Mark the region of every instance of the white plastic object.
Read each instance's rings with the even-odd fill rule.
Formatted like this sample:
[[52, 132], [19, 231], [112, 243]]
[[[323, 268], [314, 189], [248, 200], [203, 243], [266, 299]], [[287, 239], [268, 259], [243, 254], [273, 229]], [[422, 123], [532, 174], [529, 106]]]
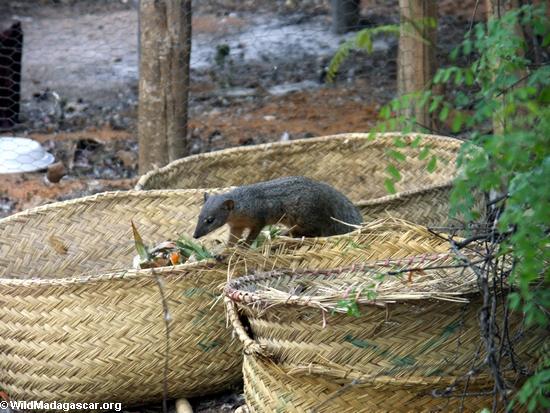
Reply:
[[44, 169], [54, 161], [54, 156], [45, 150], [38, 142], [31, 139], [16, 137], [0, 137], [0, 174], [12, 173], [31, 172]]

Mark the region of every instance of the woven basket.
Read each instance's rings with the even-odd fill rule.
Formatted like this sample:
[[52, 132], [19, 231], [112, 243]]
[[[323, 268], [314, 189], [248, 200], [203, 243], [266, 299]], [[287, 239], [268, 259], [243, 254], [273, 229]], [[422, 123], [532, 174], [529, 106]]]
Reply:
[[[484, 352], [480, 349], [478, 316], [481, 300], [475, 293], [477, 286], [476, 275], [464, 268], [453, 268], [453, 260], [447, 253], [385, 261], [337, 270], [293, 271], [279, 270], [231, 280], [226, 289], [228, 312], [238, 336], [243, 341], [245, 352], [253, 356], [244, 367], [247, 402], [253, 411], [264, 412], [269, 400], [278, 402], [293, 393], [293, 407], [285, 411], [307, 411], [325, 398], [332, 401], [322, 411], [372, 411], [372, 406], [378, 406], [380, 410], [402, 411], [440, 409], [464, 391], [464, 386], [452, 385], [466, 380], [476, 363], [482, 366]], [[515, 347], [515, 363], [532, 370], [542, 343], [548, 338], [548, 332], [528, 331]], [[480, 368], [469, 382], [467, 393], [491, 392], [490, 371]], [[333, 394], [345, 382], [350, 383], [353, 378], [364, 386], [346, 388], [348, 395], [341, 400]], [[509, 335], [513, 337], [524, 328], [520, 315], [512, 314]], [[481, 398], [476, 396], [468, 400], [468, 405], [480, 408], [491, 403], [493, 397]], [[245, 331], [236, 312], [235, 301], [246, 317], [253, 339]], [[348, 303], [353, 301], [362, 315], [358, 318], [340, 313], [351, 308]], [[433, 390], [450, 389], [445, 400], [433, 396]], [[392, 271], [400, 275], [404, 269], [406, 276], [387, 275], [382, 282], [378, 276]], [[258, 356], [270, 357], [272, 363], [257, 364]], [[504, 363], [507, 375], [515, 380], [520, 378]], [[376, 299], [368, 295], [371, 290], [376, 290]], [[333, 380], [335, 376], [345, 380], [339, 384]], [[303, 376], [308, 373], [315, 373], [315, 378]], [[298, 377], [289, 377], [289, 371], [296, 373]], [[377, 403], [364, 403], [365, 398]], [[403, 398], [392, 399], [399, 393]]]
[[[348, 134], [236, 148], [192, 156], [175, 161], [165, 167], [149, 172], [139, 180], [136, 189], [200, 188], [238, 186], [283, 176], [302, 175], [328, 183], [340, 190], [361, 208], [364, 217], [368, 221], [390, 214], [423, 225], [441, 225], [448, 219], [448, 201], [455, 170], [456, 158], [461, 142], [454, 139], [432, 135], [414, 134], [403, 136], [396, 133], [378, 134], [375, 139], [369, 139], [369, 134]], [[384, 182], [388, 175], [385, 168], [397, 162], [388, 153], [396, 148], [394, 142], [398, 136], [410, 144], [417, 136], [421, 137], [420, 147], [414, 148], [408, 146], [398, 150], [406, 155], [406, 160], [397, 164], [402, 178], [396, 185], [397, 194], [388, 197]], [[427, 173], [425, 160], [418, 159], [421, 148], [427, 145], [431, 146], [431, 154], [438, 156], [438, 170], [433, 173]]]
[[[134, 221], [145, 240], [151, 243], [172, 239], [179, 233], [191, 231], [202, 202], [202, 191], [152, 191], [109, 193], [43, 206], [14, 215], [0, 221], [0, 388], [16, 400], [69, 401], [73, 402], [120, 401], [129, 404], [158, 400], [163, 395], [164, 365], [168, 350], [168, 392], [171, 397], [198, 395], [220, 391], [241, 378], [240, 346], [226, 327], [223, 305], [217, 304], [221, 284], [227, 279], [227, 265], [205, 262], [148, 270], [119, 270], [131, 267], [134, 250], [130, 220]], [[170, 319], [168, 349], [163, 308], [163, 300], [167, 307]]]
[[[304, 412], [348, 413], [371, 412], [441, 412], [458, 411], [461, 404], [465, 412], [474, 412], [491, 405], [493, 396], [481, 395], [465, 397], [463, 401], [457, 397], [445, 397], [445, 392], [451, 383], [421, 380], [416, 383], [401, 383], [397, 381], [377, 380], [356, 380], [326, 373], [318, 374], [311, 372], [300, 373], [273, 363], [267, 359], [252, 355], [245, 355], [243, 367], [245, 397], [249, 411], [258, 413], [269, 412], [283, 412], [287, 413]], [[464, 388], [464, 380], [451, 384], [460, 388]], [[477, 387], [477, 383], [471, 381], [468, 386], [471, 391]]]
[[[132, 219], [146, 242], [154, 243], [174, 238], [177, 234], [191, 232], [203, 202], [203, 192], [195, 190], [108, 193], [39, 207], [0, 220], [0, 388], [14, 399], [30, 400], [86, 402], [102, 400], [121, 401], [128, 405], [158, 400], [163, 392], [166, 345], [166, 325], [163, 312], [163, 295], [170, 315], [167, 386], [170, 397], [198, 395], [219, 391], [240, 378], [242, 358], [240, 345], [227, 328], [223, 306], [216, 304], [223, 285], [232, 271], [243, 272], [250, 269], [270, 269], [283, 264], [293, 268], [323, 268], [333, 262], [344, 265], [357, 261], [361, 254], [396, 255], [394, 226], [403, 224], [393, 221], [375, 223], [350, 235], [320, 239], [278, 239], [258, 251], [236, 248], [229, 263], [205, 262], [148, 270], [127, 270], [135, 254], [130, 223]], [[423, 239], [424, 230], [411, 226], [405, 236], [421, 250], [434, 247]], [[223, 228], [205, 238], [207, 244], [227, 236], [227, 229]]]

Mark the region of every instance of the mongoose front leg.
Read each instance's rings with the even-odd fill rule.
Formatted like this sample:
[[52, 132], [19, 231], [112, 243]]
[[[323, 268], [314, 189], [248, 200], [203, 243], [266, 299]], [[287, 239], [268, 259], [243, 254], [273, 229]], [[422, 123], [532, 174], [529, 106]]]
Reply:
[[258, 225], [258, 226], [250, 228], [250, 232], [245, 241], [245, 245], [250, 246], [255, 239], [257, 238], [264, 226], [260, 225]]
[[243, 233], [245, 228], [243, 227], [238, 227], [232, 226], [231, 225], [230, 230], [229, 238], [227, 243], [227, 247], [231, 247], [236, 244], [235, 243], [241, 239]]

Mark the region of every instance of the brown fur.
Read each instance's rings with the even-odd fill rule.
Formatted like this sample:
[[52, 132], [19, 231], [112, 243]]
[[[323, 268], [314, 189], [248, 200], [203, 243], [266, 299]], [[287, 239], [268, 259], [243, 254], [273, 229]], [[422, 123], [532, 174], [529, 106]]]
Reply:
[[282, 224], [289, 228], [290, 235], [296, 237], [311, 237], [336, 235], [352, 231], [353, 227], [336, 221], [332, 218], [354, 225], [363, 223], [361, 214], [348, 198], [329, 185], [300, 176], [282, 178], [239, 187], [227, 193], [215, 195], [205, 194], [205, 203], [201, 211], [194, 236], [198, 238], [218, 228], [227, 223], [230, 228], [229, 246], [239, 240], [246, 229], [250, 231], [245, 242], [249, 245], [266, 225]]

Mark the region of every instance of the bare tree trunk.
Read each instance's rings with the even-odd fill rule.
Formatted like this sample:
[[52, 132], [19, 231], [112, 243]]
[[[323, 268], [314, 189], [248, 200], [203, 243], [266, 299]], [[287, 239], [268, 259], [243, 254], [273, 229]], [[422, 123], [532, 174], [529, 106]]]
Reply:
[[139, 10], [140, 40], [138, 132], [139, 142], [139, 172], [144, 173], [155, 167], [160, 167], [171, 161], [185, 156], [188, 152], [187, 127], [191, 41], [191, 0], [141, 0]]
[[[436, 69], [435, 53], [436, 39], [436, 28], [426, 23], [428, 19], [436, 20], [437, 12], [435, 0], [399, 0], [401, 23], [401, 29], [398, 53], [398, 94], [402, 95], [421, 91], [428, 87]], [[429, 128], [432, 127], [432, 120], [427, 108], [416, 107], [413, 102], [402, 114], [410, 118], [414, 117], [418, 123]]]
[[357, 27], [359, 22], [360, 6], [360, 0], [331, 0], [332, 30], [334, 33], [341, 34], [351, 30], [352, 29]]

